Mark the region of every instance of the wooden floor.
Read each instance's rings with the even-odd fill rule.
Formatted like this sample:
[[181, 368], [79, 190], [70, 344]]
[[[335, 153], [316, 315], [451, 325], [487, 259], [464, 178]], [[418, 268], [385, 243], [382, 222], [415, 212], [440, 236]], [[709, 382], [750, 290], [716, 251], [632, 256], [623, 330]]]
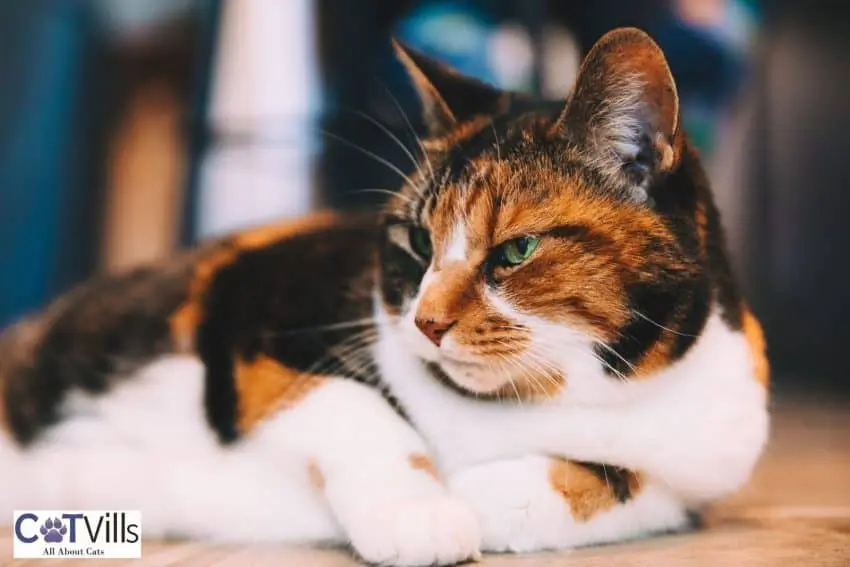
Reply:
[[[664, 537], [633, 543], [568, 552], [521, 556], [491, 556], [484, 559], [481, 567], [539, 567], [596, 566], [649, 567], [673, 565], [726, 566], [850, 566], [850, 406], [784, 403], [776, 408], [771, 443], [749, 486], [738, 495], [714, 507], [703, 530], [690, 534]], [[96, 565], [133, 563], [142, 566], [199, 566], [232, 567], [255, 566], [339, 567], [357, 565], [342, 551], [298, 549], [272, 546], [215, 546], [196, 543], [168, 544], [149, 542], [143, 547], [143, 559], [134, 561], [98, 561]], [[8, 529], [0, 529], [0, 566], [23, 565], [27, 562], [11, 560], [11, 542]], [[79, 560], [47, 560], [35, 564], [74, 567], [93, 563]]]

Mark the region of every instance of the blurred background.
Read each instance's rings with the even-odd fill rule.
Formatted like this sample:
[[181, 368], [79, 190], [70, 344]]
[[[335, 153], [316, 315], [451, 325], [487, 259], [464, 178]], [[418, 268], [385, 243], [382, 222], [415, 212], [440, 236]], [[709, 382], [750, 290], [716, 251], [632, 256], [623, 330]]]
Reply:
[[845, 2], [741, 0], [166, 0], [2, 0], [0, 10], [0, 328], [92, 274], [156, 260], [206, 237], [327, 207], [346, 209], [374, 208], [383, 200], [378, 190], [398, 187], [397, 169], [412, 168], [402, 144], [414, 150], [421, 127], [415, 99], [388, 41], [392, 35], [471, 74], [501, 87], [555, 98], [567, 95], [582, 56], [599, 36], [615, 26], [636, 25], [652, 33], [667, 54], [680, 91], [685, 124], [706, 159], [747, 296], [766, 326], [778, 389], [827, 396], [850, 393], [839, 352], [850, 336], [850, 256], [843, 247], [850, 234], [845, 148], [850, 144], [850, 65]]

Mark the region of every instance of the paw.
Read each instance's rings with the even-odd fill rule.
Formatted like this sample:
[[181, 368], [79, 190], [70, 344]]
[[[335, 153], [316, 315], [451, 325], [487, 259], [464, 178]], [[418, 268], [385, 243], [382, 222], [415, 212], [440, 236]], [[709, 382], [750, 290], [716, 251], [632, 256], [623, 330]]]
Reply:
[[521, 459], [487, 464], [461, 471], [453, 475], [449, 483], [451, 492], [468, 503], [477, 513], [482, 535], [482, 549], [489, 552], [504, 552], [523, 553], [570, 547], [575, 537], [575, 525], [569, 513], [569, 509], [563, 498], [550, 487], [548, 480], [548, 459], [544, 457], [527, 457]]
[[379, 506], [372, 508], [366, 516], [360, 519], [350, 532], [351, 543], [359, 555], [367, 562], [381, 565], [408, 566], [449, 565], [468, 560], [480, 559], [480, 532], [475, 515], [463, 502], [447, 496], [441, 495], [405, 501], [386, 508]]
[[64, 536], [67, 532], [67, 526], [65, 526], [59, 518], [52, 519], [48, 518], [40, 528], [40, 532], [45, 542], [50, 543], [62, 543]]

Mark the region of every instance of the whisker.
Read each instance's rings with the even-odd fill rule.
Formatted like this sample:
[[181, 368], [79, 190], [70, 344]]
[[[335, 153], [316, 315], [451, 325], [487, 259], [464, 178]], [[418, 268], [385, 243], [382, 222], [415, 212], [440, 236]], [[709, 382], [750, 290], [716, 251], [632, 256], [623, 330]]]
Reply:
[[693, 338], [699, 336], [693, 334], [683, 333], [670, 328], [660, 324], [637, 310], [632, 310], [632, 313], [663, 330], [671, 333], [678, 336], [689, 337]]
[[[508, 380], [515, 394], [517, 402], [521, 407], [523, 406], [522, 397], [515, 381], [508, 371], [507, 376]], [[517, 366], [516, 361], [498, 352], [497, 354], [503, 362], [509, 365]], [[522, 369], [518, 368], [521, 373]]]
[[352, 191], [353, 194], [372, 193], [378, 194], [387, 195], [393, 198], [400, 198], [404, 200], [407, 204], [415, 203], [415, 200], [408, 196], [400, 192], [386, 189], [378, 188], [368, 188], [366, 189], [361, 189]]
[[616, 375], [619, 379], [626, 383], [631, 383], [631, 380], [621, 372], [615, 368], [609, 363], [591, 351], [591, 355], [601, 364], [606, 368]]
[[319, 130], [322, 134], [347, 146], [358, 151], [367, 156], [372, 158], [377, 162], [385, 166], [397, 174], [412, 187], [415, 189], [417, 185], [411, 178], [400, 169], [388, 160], [342, 137], [325, 130]]
[[399, 146], [417, 169], [420, 175], [424, 178], [425, 176], [420, 163], [415, 157], [410, 150], [391, 130], [374, 118], [366, 113], [355, 109], [350, 109], [350, 111], [365, 119], [377, 127]]
[[339, 330], [367, 326], [374, 324], [376, 318], [372, 317], [323, 325], [286, 330], [276, 331], [268, 331], [260, 334], [262, 338], [271, 337], [279, 337], [305, 333]]
[[525, 354], [535, 361], [536, 366], [542, 370], [542, 371], [538, 377], [546, 380], [551, 386], [560, 386], [560, 382], [555, 377], [561, 374], [561, 370], [552, 362], [545, 357], [533, 350], [530, 350]]
[[432, 162], [429, 157], [427, 149], [421, 139], [417, 134], [407, 114], [397, 99], [388, 88], [384, 84], [384, 90], [388, 96], [407, 126], [408, 130], [419, 147], [421, 152], [430, 172], [431, 182], [436, 184], [436, 178]]
[[312, 364], [307, 371], [309, 373], [319, 373], [341, 369], [340, 361], [349, 351], [358, 349], [370, 344], [375, 341], [377, 333], [377, 329], [371, 328], [351, 336], [329, 348], [327, 352]]
[[612, 347], [603, 341], [598, 340], [594, 342], [604, 348], [623, 362], [629, 367], [632, 372], [636, 372], [636, 368], [626, 359], [618, 352]]
[[[526, 351], [527, 361], [525, 357], [520, 357], [511, 360], [517, 363], [520, 374], [527, 379], [545, 396], [547, 392], [545, 386], [540, 382], [540, 378], [545, 378], [551, 385], [559, 385], [553, 374], [560, 372], [551, 362], [532, 351]], [[504, 340], [496, 339], [497, 342], [504, 345], [507, 344]]]

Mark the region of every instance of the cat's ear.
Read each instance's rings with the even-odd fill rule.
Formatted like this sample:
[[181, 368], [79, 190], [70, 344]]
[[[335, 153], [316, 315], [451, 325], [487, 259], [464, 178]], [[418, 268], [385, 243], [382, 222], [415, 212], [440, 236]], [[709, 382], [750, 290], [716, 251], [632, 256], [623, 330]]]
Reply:
[[644, 186], [654, 173], [671, 169], [678, 160], [679, 102], [675, 83], [663, 53], [656, 43], [643, 31], [632, 28], [622, 28], [607, 33], [593, 46], [581, 66], [574, 90], [557, 125], [561, 129], [593, 151], [605, 169], [622, 179]]
[[421, 102], [424, 120], [430, 137], [439, 138], [447, 135], [461, 123], [466, 122], [477, 116], [495, 113], [504, 105], [506, 98], [501, 91], [480, 81], [462, 75], [457, 71], [393, 39], [392, 43], [398, 58], [406, 70], [412, 81]]

